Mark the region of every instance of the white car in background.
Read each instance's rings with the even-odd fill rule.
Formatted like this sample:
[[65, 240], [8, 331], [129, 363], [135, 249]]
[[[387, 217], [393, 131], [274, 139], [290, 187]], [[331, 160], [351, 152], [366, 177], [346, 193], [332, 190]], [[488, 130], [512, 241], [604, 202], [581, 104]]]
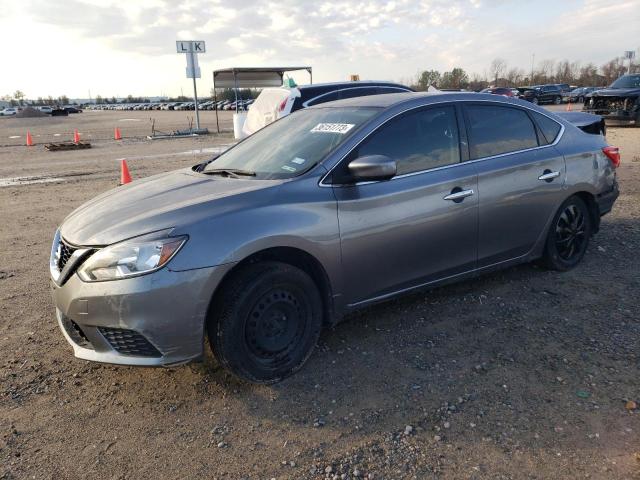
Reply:
[[0, 114], [3, 116], [12, 116], [17, 114], [19, 110], [17, 108], [13, 107], [8, 107], [1, 111]]
[[53, 110], [53, 108], [49, 106], [40, 106], [36, 108], [42, 112], [47, 114], [51, 114]]

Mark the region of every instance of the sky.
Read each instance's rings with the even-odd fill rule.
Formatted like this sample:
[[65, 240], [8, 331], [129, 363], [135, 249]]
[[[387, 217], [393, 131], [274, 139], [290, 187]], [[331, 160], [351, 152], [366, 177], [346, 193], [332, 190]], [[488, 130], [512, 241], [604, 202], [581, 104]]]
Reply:
[[[360, 78], [398, 81], [414, 77], [419, 71], [433, 69], [444, 71], [459, 65], [470, 73], [484, 74], [495, 57], [503, 58], [509, 66], [531, 71], [531, 63], [549, 59], [601, 63], [640, 47], [640, 0], [393, 0], [389, 1], [315, 0], [0, 0], [0, 96], [21, 89], [28, 98], [66, 95], [71, 98], [103, 96], [150, 96], [192, 94], [192, 81], [185, 77], [186, 56], [176, 53], [175, 40], [205, 40], [208, 53], [198, 56], [203, 78], [198, 80], [198, 91], [207, 95], [212, 87], [212, 71], [217, 68], [307, 65], [313, 66], [314, 82], [347, 80], [350, 74], [359, 74]], [[293, 77], [300, 83], [308, 83], [308, 75], [301, 73]]]

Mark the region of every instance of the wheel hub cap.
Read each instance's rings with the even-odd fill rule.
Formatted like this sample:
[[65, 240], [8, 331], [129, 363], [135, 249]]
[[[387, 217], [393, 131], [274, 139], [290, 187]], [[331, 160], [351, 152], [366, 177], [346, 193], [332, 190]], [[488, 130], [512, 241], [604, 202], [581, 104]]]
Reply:
[[254, 306], [250, 312], [246, 330], [246, 334], [248, 345], [252, 352], [261, 357], [269, 357], [287, 352], [294, 344], [300, 325], [301, 312], [299, 303], [295, 296], [285, 290], [273, 290], [262, 297]]

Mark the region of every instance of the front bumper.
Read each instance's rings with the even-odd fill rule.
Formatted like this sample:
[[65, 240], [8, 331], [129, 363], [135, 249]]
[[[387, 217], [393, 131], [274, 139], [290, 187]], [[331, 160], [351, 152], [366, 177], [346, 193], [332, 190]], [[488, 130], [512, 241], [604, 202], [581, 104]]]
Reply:
[[633, 125], [637, 124], [640, 117], [640, 110], [612, 110], [597, 108], [592, 108], [584, 107], [583, 111], [601, 116], [608, 124]]
[[126, 279], [93, 283], [83, 282], [75, 273], [61, 287], [50, 281], [58, 323], [65, 337], [72, 347], [77, 358], [115, 364], [141, 366], [166, 366], [187, 362], [202, 357], [205, 324], [208, 305], [217, 286], [233, 265], [228, 265], [178, 272], [174, 272], [166, 268], [150, 274]]

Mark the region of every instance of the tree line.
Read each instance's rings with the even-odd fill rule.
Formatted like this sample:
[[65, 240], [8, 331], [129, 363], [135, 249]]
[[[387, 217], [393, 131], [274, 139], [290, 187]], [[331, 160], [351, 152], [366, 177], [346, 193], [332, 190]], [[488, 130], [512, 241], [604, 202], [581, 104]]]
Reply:
[[[629, 62], [621, 57], [617, 57], [598, 67], [593, 63], [582, 64], [576, 61], [571, 62], [567, 60], [557, 61], [549, 59], [539, 62], [528, 72], [518, 67], [509, 67], [506, 61], [501, 58], [494, 59], [487, 70], [480, 74], [475, 73], [470, 76], [462, 67], [455, 67], [451, 71], [425, 70], [408, 79], [402, 79], [401, 82], [419, 91], [427, 90], [431, 86], [441, 89], [464, 89], [478, 91], [490, 86], [503, 87], [513, 87], [551, 83], [566, 83], [573, 86], [591, 86], [600, 87], [609, 85], [616, 79], [629, 71]], [[31, 105], [67, 105], [71, 102], [65, 94], [56, 98], [50, 96], [45, 98], [39, 97], [35, 100], [25, 100], [25, 95], [21, 90], [17, 90], [11, 95], [3, 95], [0, 99], [9, 102], [12, 106]], [[148, 98], [129, 95], [124, 98], [95, 96], [95, 104], [140, 103], [151, 102]], [[208, 99], [203, 97], [203, 101], [216, 98], [220, 100], [235, 100], [236, 95], [233, 89], [220, 89], [215, 96], [212, 88]], [[238, 98], [246, 99], [255, 98], [259, 93], [259, 89], [239, 89]], [[167, 102], [183, 102], [193, 100], [189, 97], [179, 96], [163, 99]], [[640, 73], [640, 64], [637, 60], [631, 63], [630, 73]]]
[[[492, 61], [490, 67], [482, 74], [475, 74], [469, 75], [464, 69], [457, 67], [442, 73], [437, 70], [426, 70], [418, 73], [414, 78], [402, 81], [417, 90], [427, 90], [430, 85], [440, 89], [464, 89], [477, 91], [490, 86], [501, 87], [513, 87], [553, 83], [566, 83], [573, 86], [606, 86], [629, 71], [629, 62], [621, 57], [617, 57], [598, 67], [593, 63], [582, 64], [576, 61], [571, 62], [567, 60], [558, 61], [552, 60], [544, 60], [536, 64], [532, 70], [528, 72], [521, 68], [515, 67], [510, 68], [504, 59], [497, 58]], [[631, 73], [640, 73], [640, 62], [631, 62]]]

